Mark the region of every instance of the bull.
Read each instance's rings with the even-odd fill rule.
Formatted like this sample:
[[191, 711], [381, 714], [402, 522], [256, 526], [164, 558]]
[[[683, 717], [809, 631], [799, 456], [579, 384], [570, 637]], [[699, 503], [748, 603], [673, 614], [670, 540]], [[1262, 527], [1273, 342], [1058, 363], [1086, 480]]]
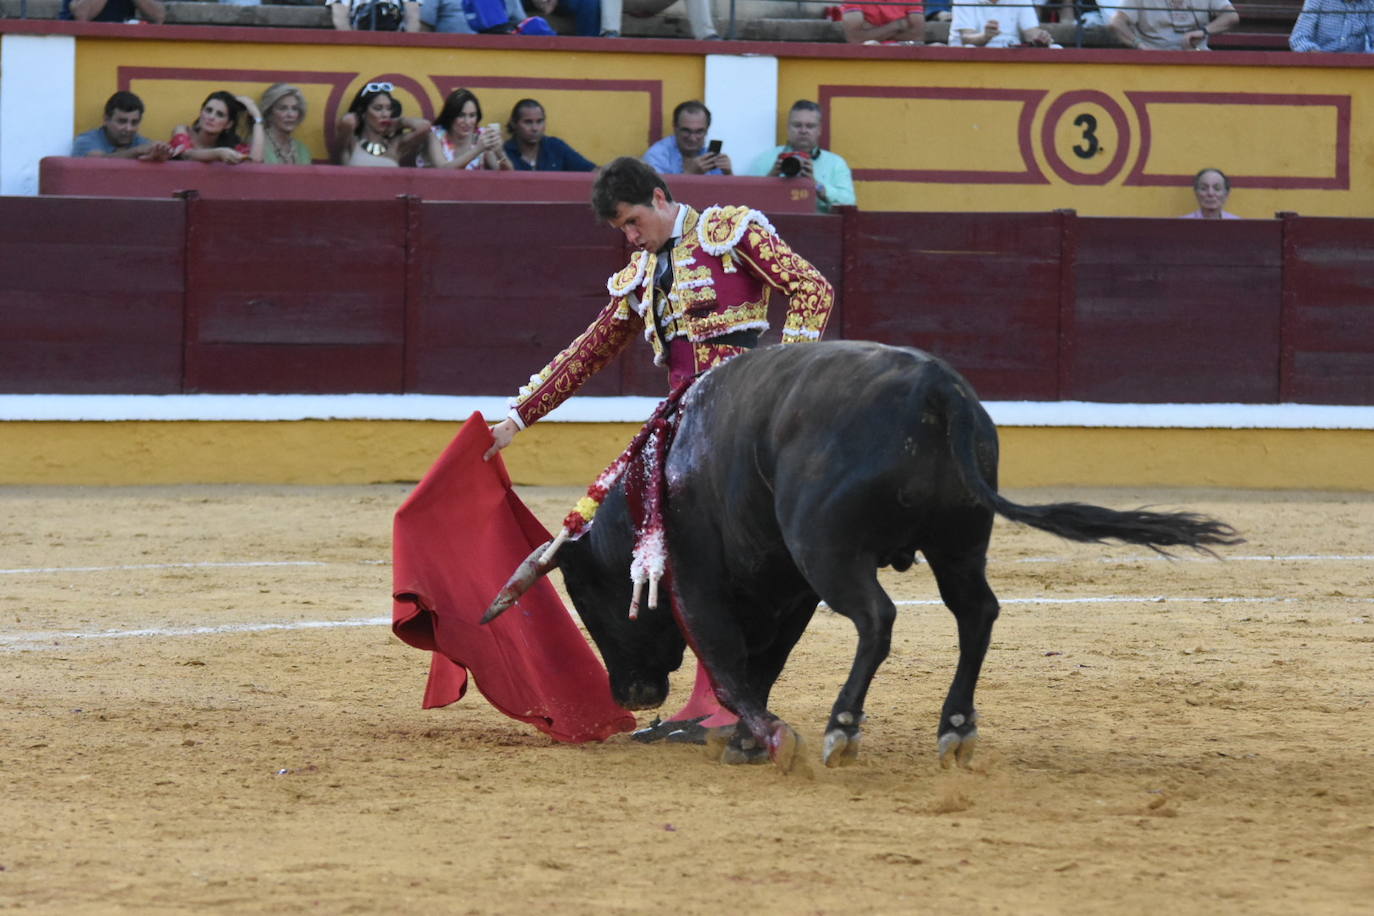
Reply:
[[959, 630], [959, 660], [936, 728], [939, 762], [967, 765], [978, 736], [974, 692], [1000, 606], [984, 574], [995, 514], [1075, 541], [1198, 549], [1241, 543], [1233, 527], [1192, 512], [1119, 511], [1077, 502], [1018, 505], [997, 492], [998, 438], [995, 426], [968, 383], [944, 361], [916, 349], [843, 341], [753, 350], [709, 371], [684, 395], [678, 430], [666, 460], [667, 601], [628, 616], [634, 590], [628, 571], [635, 536], [622, 483], [609, 494], [589, 532], [541, 563], [542, 548], [531, 556], [487, 613], [490, 620], [554, 564], [561, 568], [568, 593], [607, 666], [613, 697], [628, 709], [656, 708], [668, 698], [668, 675], [680, 666], [688, 642], [710, 673], [719, 701], [741, 717], [731, 734], [714, 736], [713, 746], [724, 763], [772, 761], [786, 772], [798, 761], [799, 738], [791, 727], [768, 709], [770, 691], [821, 600], [854, 623], [859, 641], [851, 670], [830, 711], [821, 755], [825, 766], [849, 765], [858, 756], [866, 695], [876, 671], [888, 654], [896, 608], [876, 577], [881, 566], [906, 571], [922, 553]]

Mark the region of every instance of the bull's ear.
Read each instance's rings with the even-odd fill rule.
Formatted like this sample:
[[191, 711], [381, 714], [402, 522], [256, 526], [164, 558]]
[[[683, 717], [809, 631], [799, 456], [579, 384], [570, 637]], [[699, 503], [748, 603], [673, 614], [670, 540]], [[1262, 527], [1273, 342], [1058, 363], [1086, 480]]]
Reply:
[[480, 624], [486, 624], [495, 619], [518, 602], [519, 598], [540, 579], [559, 564], [553, 548], [556, 542], [548, 541], [536, 548], [519, 566], [493, 601], [481, 619]]

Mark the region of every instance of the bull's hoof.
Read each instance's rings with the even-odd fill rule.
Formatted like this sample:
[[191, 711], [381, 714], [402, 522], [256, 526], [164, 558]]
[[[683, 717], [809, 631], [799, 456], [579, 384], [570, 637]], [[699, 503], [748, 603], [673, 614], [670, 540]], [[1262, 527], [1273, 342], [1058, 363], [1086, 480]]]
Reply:
[[944, 768], [949, 768], [952, 763], [966, 769], [970, 764], [978, 739], [978, 734], [976, 726], [964, 734], [954, 731], [946, 732], [939, 737], [938, 748], [940, 764]]
[[736, 733], [736, 725], [730, 725], [705, 729], [705, 753], [709, 759], [722, 762], [725, 751]]
[[751, 735], [741, 737], [737, 734], [726, 745], [719, 759], [721, 763], [728, 765], [753, 765], [766, 764], [769, 760], [768, 749], [760, 742]]
[[822, 758], [824, 765], [831, 768], [849, 766], [857, 761], [859, 751], [861, 734], [856, 730], [852, 735], [838, 727], [827, 732], [825, 736]]
[[795, 773], [808, 776], [812, 775], [809, 763], [805, 759], [801, 752], [804, 743], [801, 737], [785, 722], [777, 721], [769, 740], [769, 754], [776, 767], [783, 773]]

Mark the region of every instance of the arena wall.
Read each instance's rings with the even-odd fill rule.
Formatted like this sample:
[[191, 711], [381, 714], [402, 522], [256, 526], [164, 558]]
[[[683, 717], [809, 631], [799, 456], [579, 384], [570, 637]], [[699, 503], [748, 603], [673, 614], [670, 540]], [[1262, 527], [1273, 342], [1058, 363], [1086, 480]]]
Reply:
[[[728, 125], [765, 123], [781, 131], [787, 108], [797, 98], [816, 98], [827, 114], [824, 144], [845, 156], [855, 170], [860, 207], [866, 210], [1043, 211], [1069, 207], [1084, 215], [1170, 217], [1193, 210], [1189, 179], [1202, 166], [1222, 167], [1234, 178], [1233, 211], [1253, 219], [1288, 210], [1308, 215], [1362, 217], [1374, 211], [1374, 128], [1356, 114], [1374, 105], [1374, 63], [1365, 55], [1317, 55], [1274, 52], [1153, 53], [1101, 50], [1010, 50], [852, 47], [832, 44], [681, 41], [340, 33], [319, 30], [139, 26], [0, 20], [5, 38], [43, 38], [42, 50], [5, 42], [0, 51], [19, 62], [0, 71], [0, 93], [11, 83], [24, 93], [39, 81], [74, 86], [74, 97], [45, 106], [75, 132], [98, 125], [104, 100], [116, 88], [132, 89], [149, 104], [144, 133], [160, 138], [191, 117], [204, 94], [219, 87], [256, 96], [271, 82], [288, 80], [302, 86], [311, 110], [299, 134], [321, 162], [341, 105], [370, 80], [391, 80], [408, 113], [431, 115], [444, 94], [462, 85], [479, 92], [488, 121], [503, 121], [515, 99], [535, 95], [547, 106], [552, 130], [597, 162], [640, 152], [669, 129], [672, 107], [684, 98], [707, 98], [719, 111], [726, 146], [741, 171], [766, 144], [767, 134]], [[9, 152], [0, 169], [34, 169], [41, 156], [63, 154], [61, 139], [47, 138]], [[741, 92], [738, 63], [743, 59], [758, 76]], [[35, 132], [0, 122], [0, 136], [30, 138]]]

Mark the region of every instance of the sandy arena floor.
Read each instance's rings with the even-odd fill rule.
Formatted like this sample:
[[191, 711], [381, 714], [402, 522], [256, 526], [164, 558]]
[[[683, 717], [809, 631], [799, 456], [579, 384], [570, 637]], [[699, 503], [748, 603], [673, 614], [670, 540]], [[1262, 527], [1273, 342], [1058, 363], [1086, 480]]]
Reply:
[[[770, 767], [721, 767], [688, 746], [640, 746], [622, 735], [600, 745], [563, 746], [499, 714], [476, 693], [446, 710], [419, 710], [428, 658], [389, 635], [390, 521], [406, 487], [5, 488], [0, 501], [0, 906], [44, 912], [613, 913], [1170, 913], [1318, 914], [1374, 911], [1374, 496], [1210, 491], [1020, 491], [1020, 501], [1077, 498], [1122, 507], [1145, 503], [1203, 509], [1236, 524], [1250, 540], [1224, 561], [1163, 561], [1139, 549], [1086, 547], [999, 522], [989, 576], [1004, 606], [979, 692], [983, 740], [972, 771], [941, 771], [934, 750], [936, 716], [956, 660], [954, 627], [924, 567], [886, 578], [894, 598], [907, 602], [872, 693], [860, 765], [785, 778]], [[774, 710], [798, 727], [818, 760], [821, 728], [855, 647], [849, 622], [820, 612], [775, 693]], [[573, 489], [526, 489], [527, 502], [551, 525], [577, 495]], [[675, 682], [679, 701], [690, 684], [690, 667]]]

